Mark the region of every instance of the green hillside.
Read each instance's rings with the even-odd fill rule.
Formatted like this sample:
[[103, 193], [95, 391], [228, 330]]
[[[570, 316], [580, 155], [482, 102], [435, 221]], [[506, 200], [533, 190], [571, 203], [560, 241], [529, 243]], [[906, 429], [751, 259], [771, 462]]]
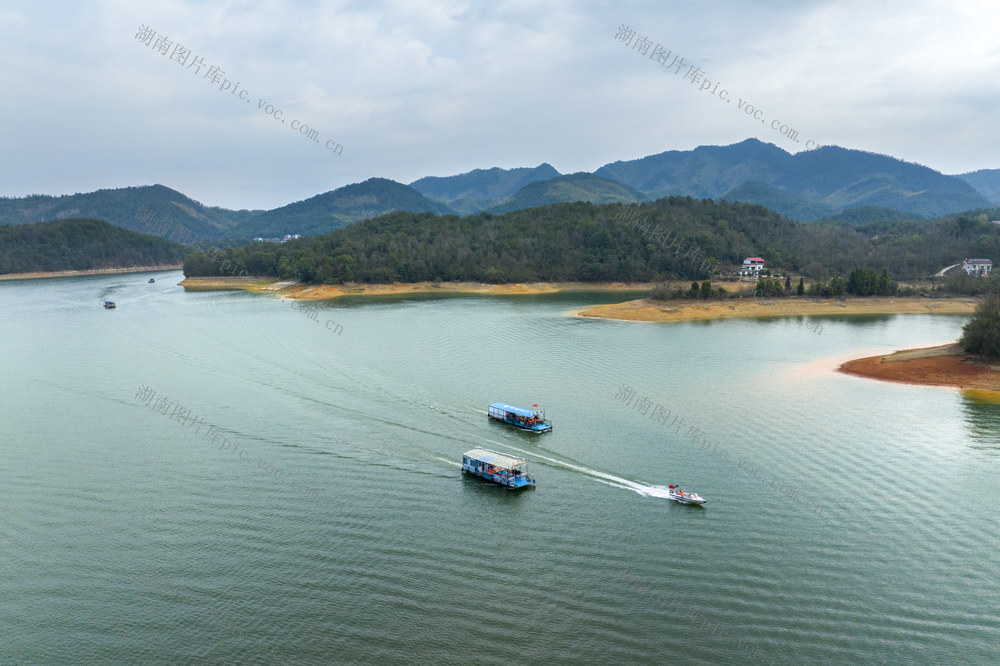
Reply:
[[529, 184], [507, 199], [488, 209], [492, 213], [504, 213], [516, 210], [541, 206], [555, 203], [572, 202], [607, 203], [634, 203], [647, 200], [644, 195], [630, 187], [587, 173], [575, 173]]
[[[972, 216], [958, 215], [931, 222], [901, 222], [876, 234], [841, 224], [795, 222], [757, 205], [673, 197], [639, 205], [562, 203], [496, 215], [486, 213], [462, 218], [397, 212], [322, 235], [281, 244], [257, 243], [224, 252], [230, 265], [251, 274], [300, 279], [309, 282], [374, 282], [460, 281], [507, 282], [542, 281], [643, 281], [674, 279], [705, 279], [712, 271], [737, 268], [746, 256], [764, 256], [768, 267], [818, 278], [847, 274], [855, 268], [890, 271], [897, 279], [924, 277], [967, 256], [1000, 258], [1000, 227], [987, 221], [992, 211]], [[221, 263], [198, 251], [185, 258], [185, 273], [190, 276], [222, 275]]]
[[978, 191], [982, 195], [994, 204], [1000, 206], [1000, 169], [983, 169], [976, 171], [957, 175], [957, 177], [968, 183]]
[[690, 151], [670, 151], [634, 160], [608, 164], [595, 171], [595, 175], [631, 186], [651, 198], [677, 194], [713, 198], [732, 198], [732, 193], [738, 193], [743, 201], [775, 206], [778, 210], [802, 220], [815, 220], [851, 207], [876, 206], [931, 217], [992, 206], [991, 202], [961, 178], [942, 174], [925, 166], [905, 162], [888, 156], [833, 146], [791, 154], [773, 145], [748, 139], [729, 146], [702, 146]]
[[350, 185], [262, 213], [227, 233], [229, 238], [280, 237], [287, 234], [316, 235], [326, 233], [360, 220], [372, 218], [393, 211], [430, 212], [446, 215], [452, 212], [448, 206], [428, 199], [413, 188], [391, 180], [382, 178], [372, 178], [364, 182]]
[[519, 190], [534, 182], [555, 178], [562, 175], [549, 164], [544, 163], [534, 168], [501, 169], [497, 167], [486, 169], [478, 169], [458, 175], [445, 177], [424, 177], [413, 182], [409, 185], [429, 198], [447, 203], [457, 213], [468, 214], [477, 213], [488, 208], [513, 195]]
[[764, 206], [781, 214], [796, 220], [815, 220], [831, 215], [834, 210], [831, 206], [809, 200], [805, 198], [792, 195], [774, 186], [755, 181], [747, 181], [727, 192], [722, 198], [730, 201], [753, 202]]
[[0, 198], [0, 225], [15, 225], [69, 218], [102, 219], [114, 225], [135, 231], [157, 235], [179, 242], [192, 242], [199, 239], [216, 239], [240, 223], [253, 217], [257, 212], [245, 210], [235, 211], [205, 206], [170, 188], [159, 185], [100, 190], [90, 193], [58, 196], [36, 195], [20, 198]]
[[0, 227], [0, 274], [7, 273], [42, 272], [179, 264], [185, 251], [183, 246], [159, 237], [134, 232], [95, 219], [68, 219], [56, 221]]

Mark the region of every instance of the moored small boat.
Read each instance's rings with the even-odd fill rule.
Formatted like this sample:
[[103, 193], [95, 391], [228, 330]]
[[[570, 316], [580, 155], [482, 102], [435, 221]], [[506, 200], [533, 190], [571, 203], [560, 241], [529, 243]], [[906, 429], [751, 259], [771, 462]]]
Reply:
[[466, 452], [463, 456], [462, 470], [492, 482], [513, 489], [521, 488], [535, 484], [535, 480], [527, 471], [527, 459], [482, 449], [474, 449]]
[[148, 283], [155, 283], [155, 279], [151, 277], [150, 279], [149, 277]]
[[551, 423], [545, 419], [543, 410], [537, 410], [537, 403], [530, 409], [523, 408], [500, 402], [488, 405], [488, 413], [489, 417], [528, 431], [538, 433], [546, 432], [552, 429]]
[[703, 504], [707, 501], [696, 493], [683, 491], [679, 486], [669, 485], [668, 490], [668, 498], [680, 503], [689, 504]]
[[104, 308], [108, 309], [112, 309], [116, 308], [116, 305], [114, 301], [109, 300], [105, 300], [103, 303]]

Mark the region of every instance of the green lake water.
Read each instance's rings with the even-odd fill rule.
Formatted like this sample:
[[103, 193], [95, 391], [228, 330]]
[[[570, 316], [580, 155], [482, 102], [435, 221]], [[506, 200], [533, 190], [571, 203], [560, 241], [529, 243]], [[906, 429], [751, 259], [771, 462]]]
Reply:
[[[185, 293], [172, 273], [141, 274], [0, 283], [0, 663], [667, 663], [997, 663], [1000, 635], [1000, 405], [979, 403], [953, 390], [876, 382], [833, 372], [847, 358], [955, 340], [967, 317], [939, 315], [797, 318], [658, 324], [582, 319], [569, 314], [608, 295], [350, 299], [302, 309], [276, 297], [238, 292]], [[480, 447], [526, 456], [538, 486], [514, 494], [460, 472], [461, 454]], [[533, 436], [488, 420], [485, 406], [494, 400], [544, 408], [555, 428]], [[662, 497], [671, 482], [706, 497], [705, 507], [678, 505]]]

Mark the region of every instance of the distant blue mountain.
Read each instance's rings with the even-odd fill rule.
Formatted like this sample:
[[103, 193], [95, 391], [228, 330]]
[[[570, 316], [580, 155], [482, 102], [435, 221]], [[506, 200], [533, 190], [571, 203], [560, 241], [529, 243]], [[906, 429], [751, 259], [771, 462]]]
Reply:
[[526, 186], [507, 199], [487, 210], [492, 213], [502, 213], [557, 203], [582, 201], [596, 204], [611, 203], [635, 203], [648, 200], [643, 194], [626, 185], [599, 177], [589, 173], [581, 172], [532, 183]]
[[425, 196], [443, 202], [456, 211], [465, 214], [476, 213], [491, 207], [508, 198], [529, 184], [554, 178], [562, 175], [549, 164], [543, 163], [537, 167], [506, 169], [496, 167], [488, 169], [478, 169], [454, 176], [442, 177], [429, 176], [417, 180], [409, 185]]
[[1000, 205], [1000, 169], [984, 169], [976, 171], [957, 175], [956, 177], [961, 179], [969, 184], [974, 188], [982, 195], [996, 205]]
[[882, 207], [929, 217], [992, 206], [992, 202], [959, 177], [945, 175], [927, 167], [872, 153], [832, 146], [793, 155], [772, 144], [749, 139], [729, 146], [702, 146], [690, 151], [670, 151], [630, 161], [610, 163], [595, 171], [595, 175], [626, 184], [654, 199], [670, 195], [686, 195], [703, 198], [726, 198], [771, 206], [778, 212], [802, 220], [813, 220], [854, 207]]
[[228, 237], [278, 237], [288, 233], [307, 235], [324, 234], [357, 221], [379, 216], [393, 211], [430, 212], [442, 215], [455, 213], [452, 209], [444, 203], [428, 199], [412, 187], [385, 178], [372, 178], [364, 182], [349, 185], [262, 213], [228, 232]]
[[636, 202], [676, 195], [756, 203], [797, 220], [819, 220], [854, 210], [844, 218], [857, 222], [878, 219], [932, 218], [1000, 205], [1000, 169], [984, 170], [953, 176], [884, 155], [832, 146], [793, 155], [772, 144], [750, 139], [728, 146], [702, 146], [689, 151], [669, 151], [634, 160], [609, 163], [593, 172], [562, 175], [547, 162], [533, 168], [479, 169], [453, 176], [420, 178], [409, 186], [383, 178], [371, 178], [268, 211], [232, 210], [206, 206], [162, 185], [133, 187], [62, 196], [35, 195], [19, 198], [0, 198], [0, 226], [79, 217], [101, 219], [118, 226], [186, 242], [207, 239], [238, 239], [289, 234], [316, 235], [362, 220], [395, 211], [472, 215], [483, 211], [503, 212], [560, 202]]

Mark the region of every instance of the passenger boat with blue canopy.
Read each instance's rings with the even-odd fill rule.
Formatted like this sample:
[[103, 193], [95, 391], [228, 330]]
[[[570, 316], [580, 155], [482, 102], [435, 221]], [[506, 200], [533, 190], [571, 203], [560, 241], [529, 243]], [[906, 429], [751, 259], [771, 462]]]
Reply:
[[543, 410], [537, 410], [537, 403], [530, 409], [523, 408], [500, 402], [488, 405], [488, 416], [531, 432], [540, 433], [550, 431], [553, 426], [545, 419]]
[[513, 489], [521, 488], [535, 484], [534, 478], [527, 473], [527, 459], [482, 449], [472, 449], [463, 455], [462, 469], [479, 477], [500, 485]]

